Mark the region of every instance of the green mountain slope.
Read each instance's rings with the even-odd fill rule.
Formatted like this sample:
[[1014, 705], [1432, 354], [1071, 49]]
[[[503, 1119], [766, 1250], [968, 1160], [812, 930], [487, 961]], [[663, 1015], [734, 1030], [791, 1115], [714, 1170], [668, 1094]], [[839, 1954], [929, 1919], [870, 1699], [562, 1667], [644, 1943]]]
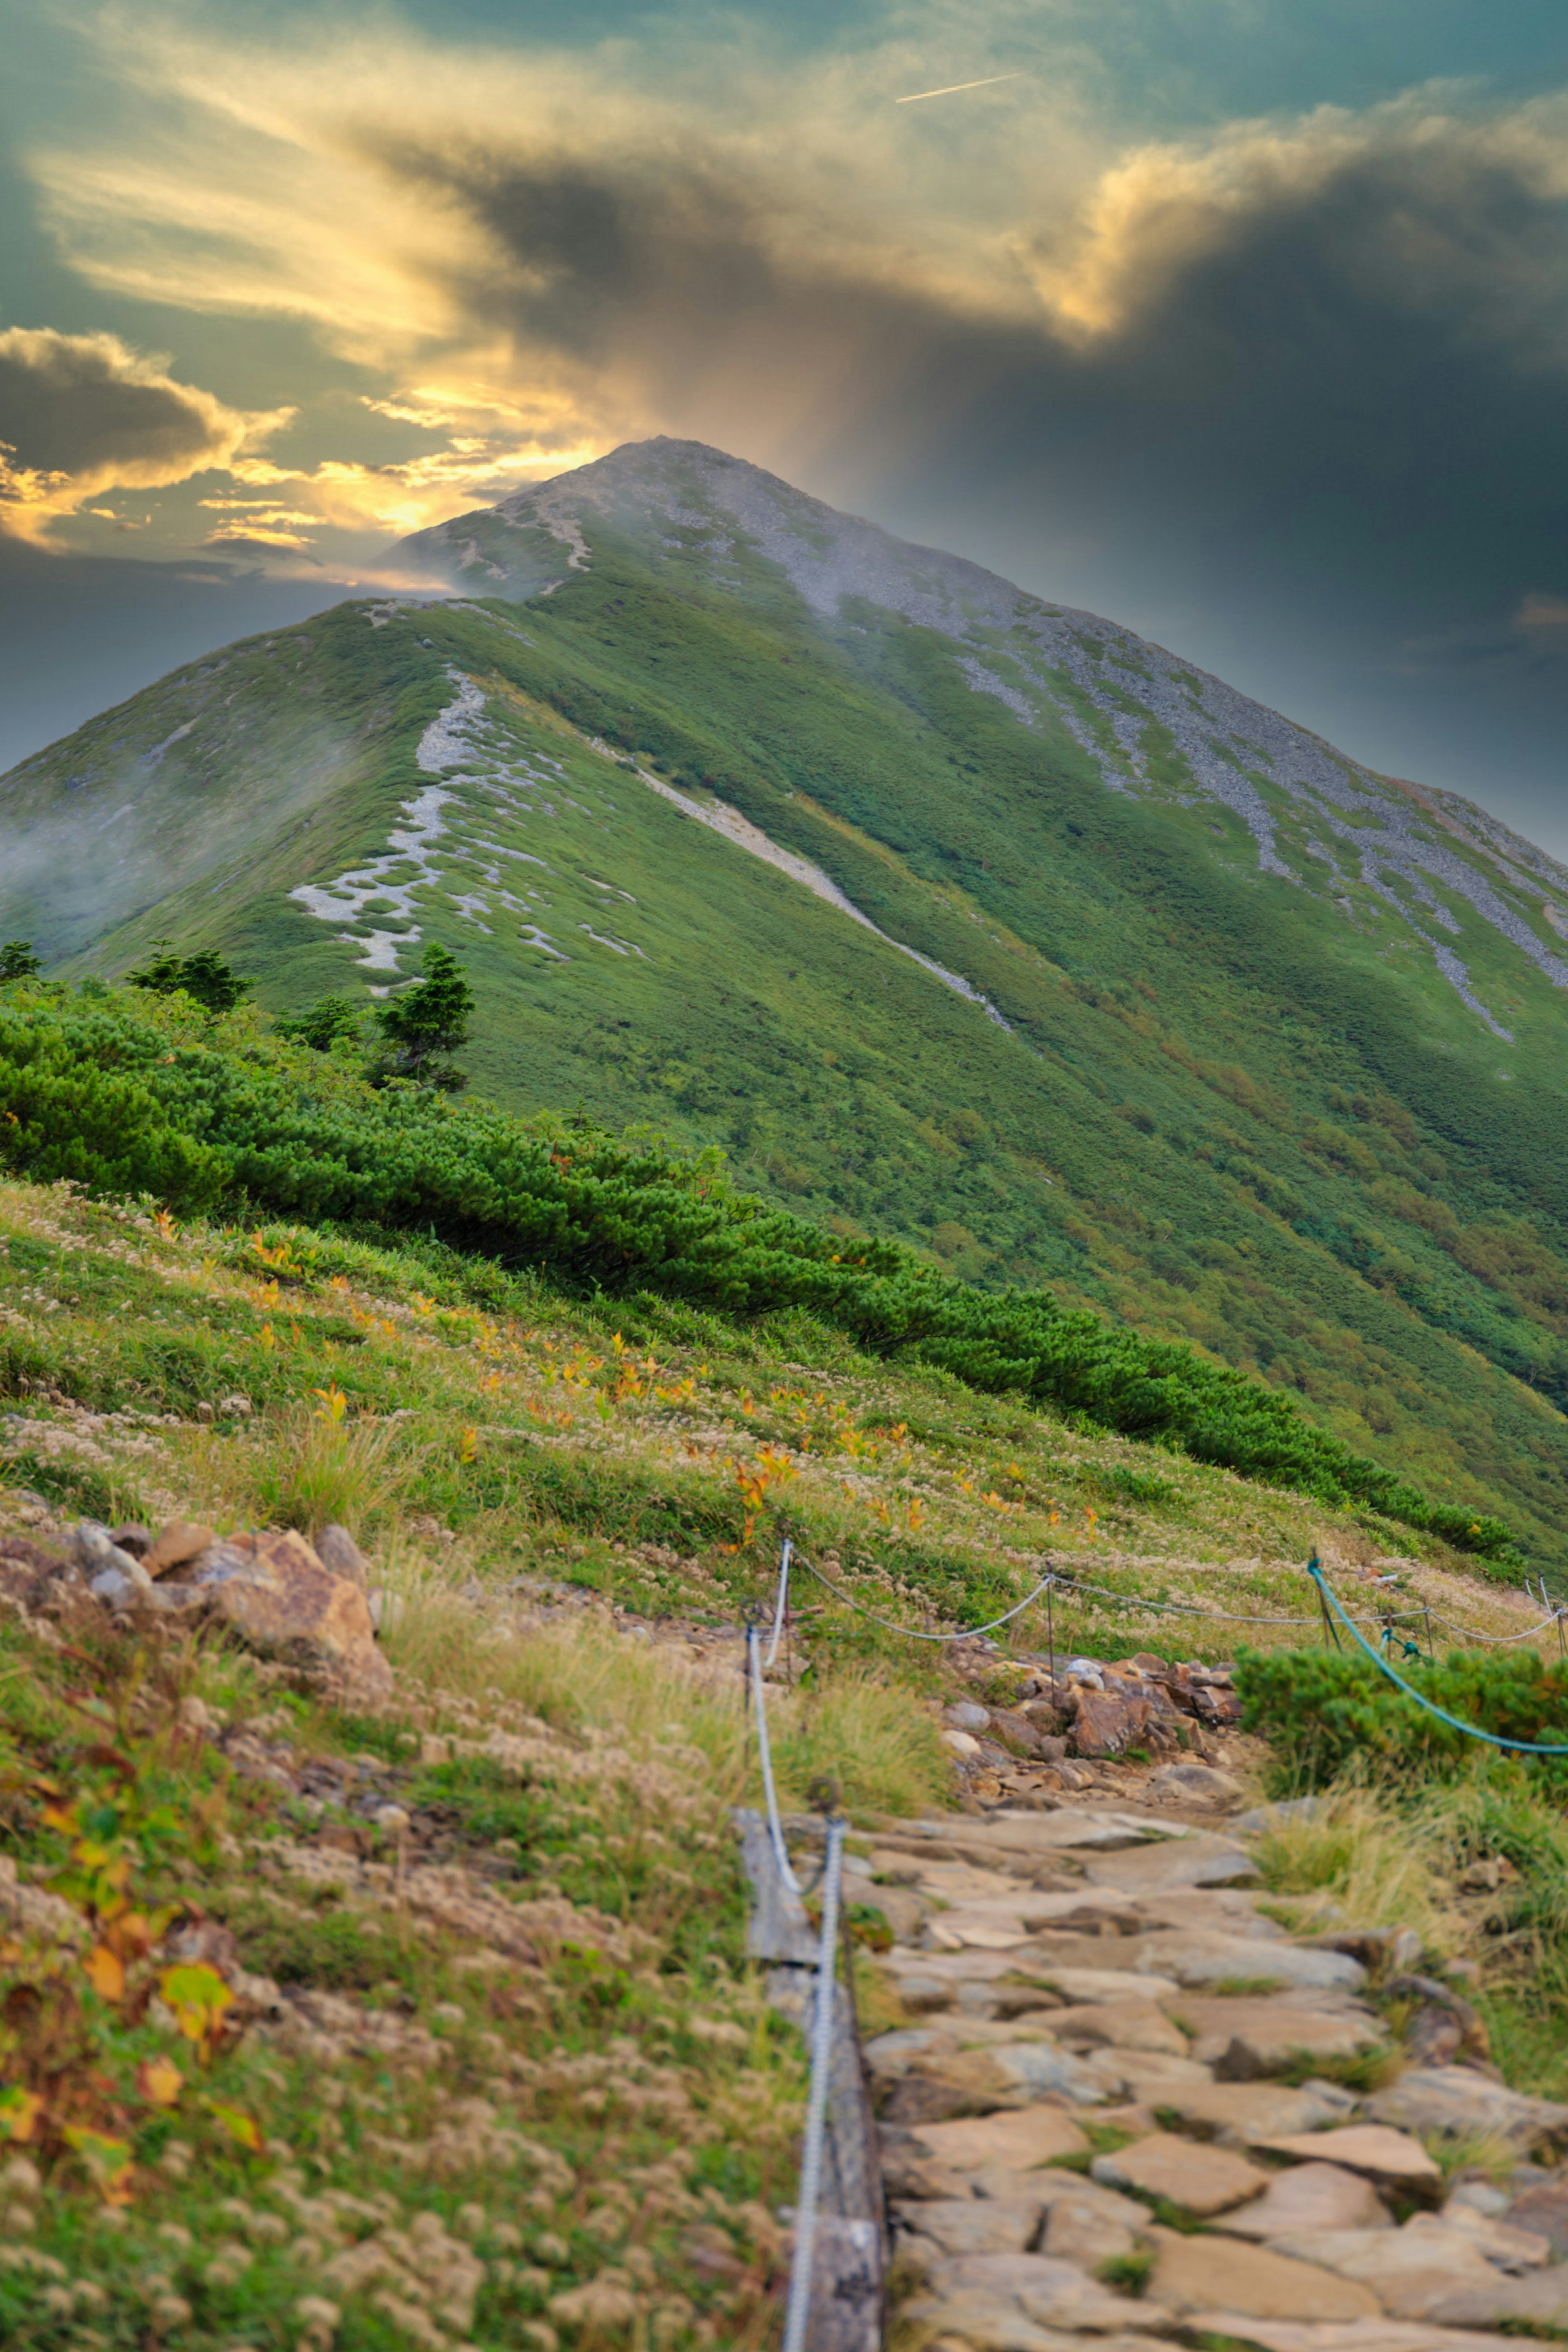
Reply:
[[0, 825], [16, 828], [0, 884], [0, 934], [38, 938], [63, 971], [121, 972], [156, 932], [235, 957], [271, 1009], [400, 983], [431, 936], [465, 955], [480, 998], [474, 1083], [510, 1108], [552, 1104], [726, 1146], [743, 1182], [839, 1230], [900, 1236], [973, 1281], [1032, 1282], [1288, 1385], [1315, 1420], [1445, 1498], [1510, 1517], [1538, 1557], [1556, 1557], [1568, 1479], [1568, 1181], [1562, 1081], [1568, 874], [1465, 803], [1373, 778], [1317, 740], [1110, 625], [1046, 606], [956, 559], [906, 548], [710, 451], [652, 443], [408, 544], [407, 560], [466, 593], [437, 604], [358, 603], [175, 675], [0, 781]]

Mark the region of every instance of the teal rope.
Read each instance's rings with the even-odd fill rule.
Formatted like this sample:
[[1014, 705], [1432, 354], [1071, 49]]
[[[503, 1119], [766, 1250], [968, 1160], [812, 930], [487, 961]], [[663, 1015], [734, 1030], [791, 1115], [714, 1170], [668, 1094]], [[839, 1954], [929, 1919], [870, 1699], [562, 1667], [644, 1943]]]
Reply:
[[1554, 1745], [1511, 1740], [1488, 1732], [1447, 1712], [1415, 1689], [1361, 1633], [1327, 1584], [1315, 1555], [1307, 1568], [1324, 1598], [1368, 1656], [1402, 1692], [1432, 1715], [1466, 1736], [1506, 1750], [1552, 1756], [1568, 1756], [1568, 1744]]

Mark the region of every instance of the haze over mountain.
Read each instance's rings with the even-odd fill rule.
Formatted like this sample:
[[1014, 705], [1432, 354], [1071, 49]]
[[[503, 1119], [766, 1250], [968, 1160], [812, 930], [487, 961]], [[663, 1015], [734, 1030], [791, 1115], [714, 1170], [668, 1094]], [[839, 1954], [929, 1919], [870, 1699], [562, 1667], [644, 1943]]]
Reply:
[[465, 955], [480, 995], [474, 1082], [512, 1107], [569, 1106], [723, 1145], [756, 1188], [839, 1224], [900, 1234], [974, 1280], [1035, 1282], [1289, 1383], [1320, 1420], [1451, 1498], [1500, 1509], [1552, 1549], [1568, 1478], [1568, 1204], [1563, 1075], [1568, 871], [1466, 801], [1384, 777], [1115, 625], [1042, 601], [959, 559], [905, 544], [713, 449], [664, 439], [637, 446], [402, 543], [447, 601], [363, 600], [183, 669], [0, 779], [0, 936], [34, 936], [63, 973], [121, 973], [155, 934], [225, 950], [279, 1012], [329, 991], [385, 994], [434, 937]]

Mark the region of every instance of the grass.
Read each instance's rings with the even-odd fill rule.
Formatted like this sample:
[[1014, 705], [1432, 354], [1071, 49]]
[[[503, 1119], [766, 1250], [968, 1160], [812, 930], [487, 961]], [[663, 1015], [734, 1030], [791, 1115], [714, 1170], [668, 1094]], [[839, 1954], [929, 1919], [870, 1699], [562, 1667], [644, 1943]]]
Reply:
[[[1263, 1609], [1294, 1590], [1287, 1545], [1369, 1549], [1363, 1532], [1283, 1495], [1266, 1498], [1281, 1549], [1261, 1558], [1251, 1537], [1259, 1499], [1234, 1480], [859, 1356], [799, 1316], [784, 1331], [573, 1300], [432, 1245], [275, 1226], [230, 1229], [11, 1184], [0, 1188], [0, 1372], [9, 1391], [0, 1523], [48, 1541], [51, 1512], [156, 1517], [199, 1506], [221, 1528], [263, 1516], [349, 1524], [383, 1589], [398, 1695], [384, 1714], [347, 1713], [231, 1650], [174, 1641], [139, 1655], [96, 1618], [67, 1629], [68, 1651], [0, 1616], [0, 1851], [27, 1868], [47, 1859], [30, 1779], [96, 1773], [81, 1698], [101, 1698], [169, 1822], [153, 1846], [146, 1898], [196, 1906], [285, 1997], [195, 2078], [189, 2113], [145, 2114], [132, 2095], [134, 2189], [118, 2219], [69, 2158], [21, 2183], [31, 2267], [0, 2267], [0, 2331], [30, 2352], [80, 2347], [405, 2352], [405, 2345], [647, 2343], [650, 2352], [759, 2351], [776, 2337], [782, 2242], [773, 2211], [791, 2196], [805, 2067], [799, 2038], [774, 2020], [743, 1951], [744, 1906], [728, 1810], [759, 1793], [739, 1696], [742, 1612], [769, 1595], [783, 1527], [858, 1599], [922, 1626], [1026, 1591], [1047, 1552], [1126, 1598], [1063, 1604], [1058, 1649], [1168, 1643], [1169, 1624], [1136, 1608], [1140, 1590]], [[1330, 1905], [1393, 1907], [1443, 1951], [1485, 1958], [1484, 2006], [1506, 2068], [1550, 2063], [1563, 1833], [1526, 1784], [1504, 1772], [1433, 1791], [1345, 1790], [1268, 1846], [1275, 1902], [1326, 1919]], [[941, 1651], [902, 1643], [803, 1584], [794, 1633], [795, 1683], [771, 1706], [784, 1802], [798, 1809], [826, 1774], [859, 1819], [926, 1811], [945, 1797], [931, 1700], [950, 1687]], [[321, 1797], [296, 1796], [176, 1727], [195, 1698]], [[1395, 1572], [1485, 1622], [1510, 1622], [1508, 1597], [1447, 1567], [1405, 1560]], [[1507, 1853], [1521, 1874], [1500, 1896], [1464, 1898], [1452, 1881], [1479, 1851]], [[909, 2021], [860, 1951], [856, 1987], [868, 2032]], [[391, 1797], [413, 1818], [411, 1874], [374, 1814]], [[205, 2098], [252, 2118], [260, 2152], [226, 2139]], [[612, 1612], [631, 1610], [658, 1639], [630, 1639]], [[1019, 1680], [1005, 1654], [991, 1665], [999, 1697]], [[1183, 1650], [1229, 1654], [1229, 1626]]]

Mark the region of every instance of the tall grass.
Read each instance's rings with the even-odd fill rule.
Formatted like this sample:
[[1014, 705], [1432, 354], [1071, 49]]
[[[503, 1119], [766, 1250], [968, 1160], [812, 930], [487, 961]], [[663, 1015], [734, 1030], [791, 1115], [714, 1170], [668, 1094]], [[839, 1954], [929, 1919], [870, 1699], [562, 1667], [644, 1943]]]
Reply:
[[294, 1528], [312, 1538], [328, 1524], [340, 1523], [360, 1540], [367, 1540], [387, 1527], [424, 1465], [423, 1450], [411, 1444], [395, 1421], [368, 1417], [339, 1422], [300, 1411], [263, 1423], [243, 1444], [207, 1440], [193, 1461], [193, 1475], [204, 1509], [267, 1525]]

